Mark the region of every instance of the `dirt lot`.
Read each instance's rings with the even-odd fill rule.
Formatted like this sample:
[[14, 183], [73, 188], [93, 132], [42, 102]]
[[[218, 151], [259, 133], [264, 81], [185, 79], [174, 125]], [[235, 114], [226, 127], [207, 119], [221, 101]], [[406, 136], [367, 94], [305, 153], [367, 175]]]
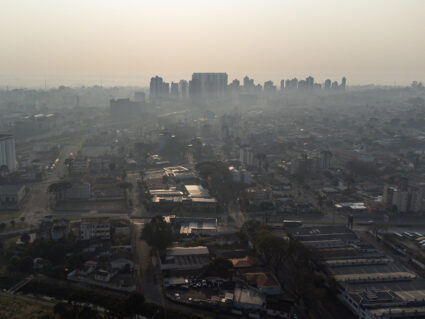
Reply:
[[52, 313], [52, 306], [50, 306], [44, 302], [40, 303], [35, 300], [28, 298], [17, 296], [11, 296], [0, 294], [0, 319], [32, 319], [39, 318], [42, 314]]

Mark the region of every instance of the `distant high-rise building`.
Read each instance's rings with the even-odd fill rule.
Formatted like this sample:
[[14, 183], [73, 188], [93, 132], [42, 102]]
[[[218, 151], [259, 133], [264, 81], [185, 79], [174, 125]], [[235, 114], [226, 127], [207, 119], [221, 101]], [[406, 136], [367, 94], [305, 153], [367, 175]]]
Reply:
[[400, 213], [413, 212], [417, 213], [422, 211], [424, 206], [423, 203], [424, 190], [423, 187], [410, 186], [406, 188], [402, 185], [399, 187], [392, 185], [385, 185], [384, 189], [383, 198], [383, 202], [387, 209], [392, 210], [396, 209]]
[[286, 80], [286, 84], [285, 88], [288, 89], [296, 89], [298, 86], [298, 82], [297, 78], [293, 78], [292, 80]]
[[307, 77], [305, 81], [306, 83], [306, 88], [310, 90], [313, 89], [314, 85], [314, 78], [312, 76], [308, 76], [310, 77]]
[[156, 76], [154, 77], [152, 77], [150, 81], [150, 100], [153, 101], [158, 99], [162, 97], [163, 93], [163, 81], [162, 77]]
[[8, 134], [0, 134], [0, 168], [5, 165], [8, 168], [9, 172], [16, 170], [16, 162], [15, 145], [15, 141], [13, 136]]
[[283, 91], [285, 87], [285, 80], [281, 80], [280, 83], [280, 91]]
[[339, 87], [338, 83], [339, 82], [336, 81], [332, 82], [331, 87], [333, 89], [338, 89]]
[[171, 96], [176, 97], [180, 96], [179, 95], [179, 87], [178, 83], [174, 82], [172, 82], [171, 85]]
[[264, 92], [267, 93], [271, 93], [276, 92], [276, 86], [274, 86], [273, 81], [269, 80], [271, 81], [266, 81], [264, 84]]
[[190, 94], [192, 98], [216, 98], [224, 96], [226, 92], [228, 83], [228, 77], [227, 73], [193, 73], [192, 78], [189, 84], [189, 88]]
[[323, 169], [330, 169], [331, 167], [331, 159], [333, 155], [332, 154], [330, 151], [326, 150], [327, 151], [321, 151], [320, 164], [320, 168]]
[[249, 90], [253, 89], [255, 85], [254, 84], [254, 80], [249, 78], [248, 76], [245, 76], [243, 80], [243, 86], [245, 90]]
[[325, 82], [325, 89], [330, 89], [331, 87], [331, 83], [332, 83], [330, 79], [326, 79]]
[[181, 80], [179, 83], [180, 90], [181, 94], [181, 96], [183, 99], [187, 97], [188, 91], [188, 82], [185, 80]]
[[298, 89], [307, 89], [307, 82], [305, 80], [302, 80], [298, 81]]
[[170, 84], [166, 82], [163, 82], [162, 89], [162, 97], [167, 97], [165, 98], [169, 97], [170, 91]]
[[342, 79], [340, 88], [343, 90], [345, 90], [346, 86], [346, 77], [343, 77]]
[[234, 79], [229, 85], [229, 87], [230, 91], [234, 92], [238, 92], [240, 88], [240, 81], [238, 79]]

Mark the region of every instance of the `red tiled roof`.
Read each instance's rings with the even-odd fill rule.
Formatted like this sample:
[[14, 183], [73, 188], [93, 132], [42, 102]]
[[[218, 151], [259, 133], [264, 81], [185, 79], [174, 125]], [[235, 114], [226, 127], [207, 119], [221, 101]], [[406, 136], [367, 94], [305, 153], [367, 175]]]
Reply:
[[272, 287], [279, 286], [279, 284], [275, 279], [270, 273], [260, 272], [256, 272], [258, 273], [246, 273], [245, 276], [248, 282], [250, 282], [255, 283], [258, 288], [267, 287]]

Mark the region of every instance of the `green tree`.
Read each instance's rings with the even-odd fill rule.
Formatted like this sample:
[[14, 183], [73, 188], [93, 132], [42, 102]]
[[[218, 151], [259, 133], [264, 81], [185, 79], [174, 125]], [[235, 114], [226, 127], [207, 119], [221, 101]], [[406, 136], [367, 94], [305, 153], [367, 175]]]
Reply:
[[256, 231], [257, 231], [264, 228], [261, 222], [253, 219], [246, 221], [242, 226], [240, 230], [241, 233], [246, 240], [252, 240], [252, 237]]
[[280, 237], [275, 235], [267, 230], [260, 230], [255, 233], [253, 237], [254, 239], [254, 245], [257, 252], [262, 258], [266, 264], [273, 268], [275, 273], [277, 273], [289, 255], [290, 251], [288, 241]]
[[30, 256], [26, 256], [22, 258], [19, 263], [19, 269], [21, 272], [25, 272], [28, 273], [32, 271], [33, 262], [33, 258]]
[[165, 221], [163, 217], [158, 215], [152, 218], [150, 222], [145, 225], [142, 231], [141, 235], [141, 239], [145, 240], [149, 245], [155, 249], [160, 252], [164, 252], [167, 247], [170, 246], [174, 239], [174, 237], [171, 226]]
[[227, 259], [219, 257], [214, 259], [208, 264], [208, 265], [204, 267], [203, 271], [203, 275], [206, 276], [217, 276], [223, 278], [227, 278], [231, 276], [231, 270], [233, 269], [233, 265], [232, 262]]
[[133, 317], [139, 314], [143, 314], [145, 299], [142, 293], [135, 292], [128, 295], [123, 304], [128, 314], [132, 317]]
[[118, 183], [117, 186], [118, 187], [122, 189], [124, 193], [124, 197], [127, 202], [128, 198], [128, 192], [131, 192], [133, 188], [133, 184], [129, 182], [120, 182], [122, 183]]
[[195, 167], [199, 174], [202, 179], [207, 183], [212, 195], [216, 196], [219, 201], [226, 204], [235, 199], [240, 190], [238, 185], [234, 182], [226, 164], [220, 161], [209, 161], [198, 163]]
[[21, 258], [18, 256], [15, 255], [10, 258], [7, 268], [8, 268], [8, 272], [15, 272], [19, 269], [20, 261], [21, 263]]

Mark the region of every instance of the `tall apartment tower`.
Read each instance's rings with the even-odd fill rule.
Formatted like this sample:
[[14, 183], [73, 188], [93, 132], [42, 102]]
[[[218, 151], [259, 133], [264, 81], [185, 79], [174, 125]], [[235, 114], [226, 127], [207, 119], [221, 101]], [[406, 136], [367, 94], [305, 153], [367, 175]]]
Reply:
[[272, 93], [276, 92], [276, 86], [274, 86], [273, 81], [269, 80], [271, 81], [266, 81], [264, 84], [264, 92], [267, 93]]
[[0, 167], [6, 165], [10, 172], [16, 170], [16, 162], [15, 145], [15, 141], [13, 136], [8, 134], [0, 134]]
[[179, 84], [181, 95], [181, 96], [184, 100], [187, 96], [188, 94], [188, 82], [185, 80], [180, 80]]
[[312, 76], [308, 76], [310, 77], [307, 77], [305, 81], [306, 81], [306, 88], [310, 90], [313, 89], [314, 83], [314, 78]]
[[345, 90], [346, 86], [346, 77], [343, 77], [341, 81], [341, 86], [339, 87], [343, 90]]
[[326, 79], [325, 82], [325, 89], [330, 89], [331, 87], [331, 80], [330, 79]]
[[176, 82], [172, 82], [171, 85], [171, 96], [176, 97], [180, 96], [179, 95], [179, 84]]
[[228, 81], [228, 77], [227, 73], [193, 73], [192, 78], [189, 84], [189, 90], [191, 98], [216, 98], [224, 96], [227, 90]]
[[156, 76], [154, 77], [152, 77], [150, 81], [150, 101], [158, 99], [162, 96], [163, 90], [163, 81], [162, 77]]

